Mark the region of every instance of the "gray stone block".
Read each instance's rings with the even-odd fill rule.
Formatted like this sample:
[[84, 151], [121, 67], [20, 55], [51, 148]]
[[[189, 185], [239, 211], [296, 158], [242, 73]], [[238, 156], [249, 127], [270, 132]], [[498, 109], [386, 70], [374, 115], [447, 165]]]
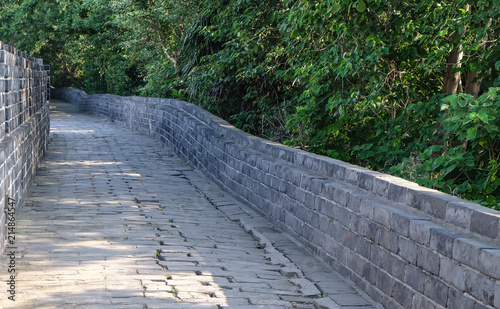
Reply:
[[413, 300], [413, 291], [407, 286], [406, 285], [399, 282], [395, 282], [394, 288], [391, 295], [398, 303], [402, 305], [402, 308], [411, 308], [411, 307]]
[[363, 238], [359, 237], [358, 237], [356, 242], [355, 251], [360, 255], [367, 259], [369, 259], [371, 255], [371, 250], [373, 246], [373, 244], [369, 241]]
[[373, 182], [373, 192], [378, 195], [382, 197], [387, 198], [389, 193], [389, 187], [390, 183], [389, 180], [391, 180], [395, 177], [387, 175], [381, 174], [378, 176], [374, 177]]
[[379, 239], [378, 243], [383, 247], [388, 250], [396, 254], [398, 253], [399, 245], [399, 241], [400, 237], [399, 236], [388, 229], [384, 228], [381, 228], [380, 236]]
[[424, 295], [428, 296], [428, 297], [442, 306], [445, 307], [447, 306], [449, 289], [449, 286], [444, 283], [433, 276], [427, 276], [425, 282], [424, 291]]
[[314, 303], [315, 308], [320, 309], [341, 309], [341, 307], [330, 298], [318, 298], [320, 299], [315, 299], [313, 303]]
[[389, 228], [391, 225], [392, 217], [392, 213], [389, 209], [385, 208], [382, 204], [375, 203], [374, 202], [375, 206], [373, 214], [373, 220], [378, 223], [385, 227]]
[[409, 226], [410, 238], [419, 243], [423, 245], [428, 246], [430, 243], [431, 228], [430, 223], [428, 220], [422, 219], [418, 219], [414, 220], [411, 220]]
[[364, 217], [369, 219], [373, 219], [374, 215], [375, 207], [371, 201], [366, 199], [362, 199], [359, 206], [359, 214]]
[[345, 170], [344, 175], [344, 181], [350, 184], [356, 185], [357, 187], [359, 180], [359, 170], [355, 168], [349, 168]]
[[401, 237], [398, 242], [399, 248], [398, 254], [400, 256], [411, 264], [416, 265], [417, 255], [419, 246], [413, 241], [403, 237]]
[[366, 228], [366, 232], [363, 236], [375, 243], [379, 243], [381, 231], [381, 227], [377, 224], [372, 222], [369, 222], [367, 227]]
[[471, 220], [470, 227], [471, 231], [479, 234], [485, 236], [492, 238], [498, 238], [499, 232], [500, 216], [494, 216], [485, 210], [484, 212], [474, 211], [471, 216]]
[[475, 269], [481, 269], [480, 263], [481, 263], [479, 256], [482, 249], [495, 249], [495, 245], [488, 244], [473, 238], [467, 238], [456, 238], [453, 245], [453, 253], [452, 258], [457, 261]]
[[431, 273], [435, 275], [439, 275], [440, 265], [440, 258], [438, 254], [437, 253], [422, 246], [419, 246], [417, 254], [417, 266], [418, 266]]
[[448, 302], [448, 308], [465, 309], [469, 309], [474, 308], [474, 304], [475, 304], [472, 298], [465, 295], [463, 292], [451, 288], [449, 289]]
[[352, 192], [348, 189], [338, 186], [333, 189], [333, 195], [332, 200], [338, 204], [342, 206], [346, 207], [348, 202], [349, 197]]
[[413, 295], [412, 305], [411, 309], [424, 309], [422, 308], [429, 309], [440, 309], [443, 307], [437, 307], [437, 304], [433, 302], [426, 297], [420, 294], [417, 293]]
[[494, 300], [494, 307], [496, 308], [500, 308], [500, 281], [497, 281], [495, 285]]
[[447, 257], [441, 257], [440, 266], [440, 271], [439, 276], [444, 280], [452, 284], [457, 290], [461, 291], [465, 291], [465, 267]]
[[450, 231], [443, 228], [438, 228], [434, 229], [431, 229], [430, 244], [430, 248], [445, 256], [451, 257], [453, 252], [453, 244], [456, 238], [464, 236], [462, 234], [450, 232]]
[[389, 274], [383, 271], [378, 271], [376, 274], [376, 283], [375, 285], [387, 295], [392, 295], [393, 289], [394, 291], [394, 286], [396, 282]]
[[478, 270], [484, 274], [497, 280], [500, 280], [500, 249], [484, 249], [480, 251], [479, 258], [480, 263]]
[[351, 194], [350, 196], [349, 194], [347, 201], [347, 205], [346, 203], [347, 208], [353, 212], [359, 213], [360, 209], [360, 205], [362, 200], [362, 196], [357, 194]]
[[359, 187], [368, 191], [372, 191], [373, 187], [373, 180], [375, 176], [379, 174], [380, 173], [372, 172], [361, 172], [363, 173], [359, 173]]
[[465, 280], [466, 292], [475, 297], [481, 301], [489, 305], [493, 305], [494, 301], [495, 281], [471, 269], [467, 269], [465, 273]]

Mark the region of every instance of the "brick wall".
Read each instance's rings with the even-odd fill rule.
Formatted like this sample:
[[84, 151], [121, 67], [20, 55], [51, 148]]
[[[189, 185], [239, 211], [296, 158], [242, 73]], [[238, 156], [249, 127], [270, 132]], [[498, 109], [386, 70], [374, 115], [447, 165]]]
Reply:
[[49, 109], [48, 105], [49, 77], [49, 67], [43, 65], [43, 61], [32, 57], [0, 41], [0, 194], [0, 254], [4, 252], [4, 242], [7, 237], [6, 229], [8, 221], [8, 217], [6, 213], [6, 205], [9, 198], [14, 199], [17, 205], [21, 205], [25, 193], [47, 146], [49, 127]]
[[262, 214], [268, 219], [300, 241], [313, 252], [387, 308], [411, 308], [420, 309], [443, 308], [500, 308], [500, 213], [437, 191], [427, 189], [399, 178], [375, 172], [340, 161], [316, 155], [261, 139], [243, 132], [195, 105], [177, 100], [103, 95], [88, 96], [80, 90], [67, 88], [57, 90], [56, 95], [79, 106], [83, 109], [104, 115], [127, 127], [152, 136], [166, 144], [182, 158], [203, 172], [227, 191]]

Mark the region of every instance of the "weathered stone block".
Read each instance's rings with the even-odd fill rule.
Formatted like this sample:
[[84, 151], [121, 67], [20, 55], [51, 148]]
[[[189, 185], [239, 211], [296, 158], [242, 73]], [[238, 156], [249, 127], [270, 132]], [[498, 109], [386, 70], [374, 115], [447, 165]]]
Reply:
[[394, 177], [392, 177], [392, 176], [380, 174], [380, 176], [378, 176], [374, 177], [373, 182], [373, 192], [380, 196], [387, 198], [388, 196], [389, 190], [389, 186], [390, 182], [388, 180]]
[[429, 224], [429, 221], [424, 219], [417, 219], [415, 220], [411, 220], [410, 223], [409, 230], [410, 234], [410, 238], [419, 243], [428, 246], [430, 242], [431, 228]]
[[389, 209], [385, 208], [382, 204], [374, 202], [375, 206], [373, 216], [373, 220], [378, 223], [385, 227], [389, 228], [391, 225], [392, 217], [392, 213]]
[[426, 297], [420, 294], [417, 293], [413, 295], [412, 306], [411, 308], [414, 309], [426, 308], [427, 309], [440, 309], [444, 307], [437, 307], [437, 304], [433, 302]]
[[443, 228], [437, 229], [431, 229], [430, 244], [430, 248], [446, 256], [451, 257], [453, 250], [453, 244], [455, 239], [464, 235], [459, 234], [451, 232]]
[[379, 241], [378, 243], [383, 247], [392, 252], [397, 254], [399, 248], [399, 244], [398, 244], [400, 237], [396, 234], [389, 230], [384, 228], [381, 228], [380, 237], [379, 236]]
[[457, 261], [475, 269], [480, 269], [481, 262], [479, 256], [482, 249], [495, 249], [495, 246], [488, 244], [473, 238], [456, 238], [453, 245], [453, 253], [452, 258]]
[[413, 293], [409, 287], [399, 282], [396, 282], [391, 296], [400, 304], [401, 304], [403, 308], [411, 308], [411, 307], [413, 300]]
[[494, 301], [495, 281], [471, 269], [467, 269], [465, 273], [465, 280], [466, 292], [472, 295], [485, 303], [492, 306]]
[[424, 295], [428, 296], [431, 299], [444, 307], [446, 307], [448, 299], [449, 286], [444, 283], [433, 276], [427, 276], [425, 282], [424, 291]]
[[480, 263], [479, 266], [479, 271], [486, 275], [494, 278], [500, 281], [500, 249], [484, 249], [480, 251], [479, 258]]
[[492, 238], [498, 237], [499, 232], [500, 216], [495, 216], [488, 213], [485, 208], [485, 212], [476, 211], [472, 213], [470, 227], [471, 231], [478, 233], [478, 234]]
[[500, 281], [497, 281], [495, 286], [494, 299], [494, 307], [496, 308], [500, 308]]
[[465, 291], [465, 268], [461, 265], [447, 257], [441, 257], [440, 264], [440, 271], [439, 276], [445, 280], [453, 285], [457, 290], [461, 291]]
[[403, 237], [401, 237], [398, 242], [399, 248], [398, 252], [399, 256], [400, 256], [411, 264], [416, 265], [417, 255], [419, 246], [413, 241]]
[[456, 290], [452, 288], [451, 287], [448, 291], [449, 295], [448, 296], [448, 308], [465, 309], [469, 309], [474, 308], [474, 302], [472, 298], [470, 296], [468, 297], [462, 292]]
[[418, 266], [431, 273], [435, 275], [439, 275], [440, 265], [440, 259], [438, 254], [437, 253], [422, 246], [419, 246], [417, 254], [417, 266]]
[[362, 200], [362, 196], [360, 195], [354, 194], [350, 194], [347, 201], [347, 208], [351, 210], [353, 212], [359, 213], [360, 209], [360, 205]]

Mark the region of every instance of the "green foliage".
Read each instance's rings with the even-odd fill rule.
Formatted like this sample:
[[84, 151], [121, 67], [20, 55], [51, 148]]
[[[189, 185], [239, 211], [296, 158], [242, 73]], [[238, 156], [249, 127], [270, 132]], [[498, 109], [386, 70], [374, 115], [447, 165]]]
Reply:
[[441, 123], [442, 127], [441, 134], [435, 137], [435, 145], [430, 146], [414, 156], [391, 168], [394, 173], [401, 176], [408, 177], [422, 185], [435, 188], [500, 210], [500, 179], [497, 174], [500, 167], [500, 104], [500, 88], [491, 88], [476, 99], [467, 94], [457, 94], [448, 96], [442, 100], [441, 109], [443, 111]]
[[[498, 208], [498, 144], [500, 45], [499, 0], [418, 0], [402, 1], [390, 0], [223, 0], [189, 0], [180, 2], [172, 0], [5, 0], [0, 3], [0, 39], [39, 57], [52, 65], [52, 79], [57, 86], [72, 85], [93, 92], [181, 98], [196, 103], [249, 132], [290, 145], [410, 179], [427, 186]], [[456, 90], [448, 90], [450, 80]]]

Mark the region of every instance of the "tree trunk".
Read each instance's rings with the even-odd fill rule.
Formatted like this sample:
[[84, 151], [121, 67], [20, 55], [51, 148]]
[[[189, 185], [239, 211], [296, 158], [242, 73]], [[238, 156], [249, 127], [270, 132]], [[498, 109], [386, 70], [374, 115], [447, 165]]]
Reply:
[[475, 98], [477, 98], [480, 90], [480, 86], [481, 84], [482, 78], [479, 78], [479, 72], [474, 72], [470, 70], [469, 70], [467, 74], [467, 79], [465, 93], [470, 94]]
[[[463, 55], [463, 51], [461, 50], [461, 46], [460, 44], [454, 48], [450, 53], [446, 66], [446, 72], [444, 78], [443, 86], [442, 91], [443, 94], [456, 94], [461, 80], [461, 76], [460, 72], [455, 69], [461, 68], [461, 62]], [[452, 41], [457, 41], [458, 34], [454, 33], [451, 37]]]
[[[457, 93], [459, 87], [461, 82], [461, 74], [457, 69], [461, 67], [461, 61], [463, 57], [463, 52], [461, 46], [459, 43], [459, 35], [458, 31], [455, 31], [450, 38], [452, 42], [454, 42], [456, 46], [450, 53], [446, 66], [446, 72], [444, 78], [443, 86], [442, 91], [443, 94], [453, 94]], [[465, 11], [469, 11], [471, 6], [467, 4], [464, 8]], [[465, 25], [463, 31], [465, 33]]]
[[153, 23], [154, 29], [157, 35], [159, 43], [161, 44], [162, 48], [163, 51], [166, 57], [173, 63], [174, 69], [175, 70], [177, 71], [178, 70], [178, 66], [177, 55], [175, 55], [175, 53], [173, 58], [169, 53], [166, 45], [160, 32], [159, 26], [158, 22], [154, 19], [153, 18]]
[[[479, 76], [481, 72], [474, 72], [470, 70], [469, 70], [467, 74], [467, 77], [465, 93], [470, 94], [475, 98], [477, 98], [479, 94], [482, 80], [482, 77], [479, 77]], [[485, 47], [488, 41], [488, 36], [486, 35], [482, 40], [480, 45], [480, 49], [486, 48]], [[492, 19], [491, 18], [485, 26], [485, 30], [486, 29], [490, 27], [492, 23]]]

